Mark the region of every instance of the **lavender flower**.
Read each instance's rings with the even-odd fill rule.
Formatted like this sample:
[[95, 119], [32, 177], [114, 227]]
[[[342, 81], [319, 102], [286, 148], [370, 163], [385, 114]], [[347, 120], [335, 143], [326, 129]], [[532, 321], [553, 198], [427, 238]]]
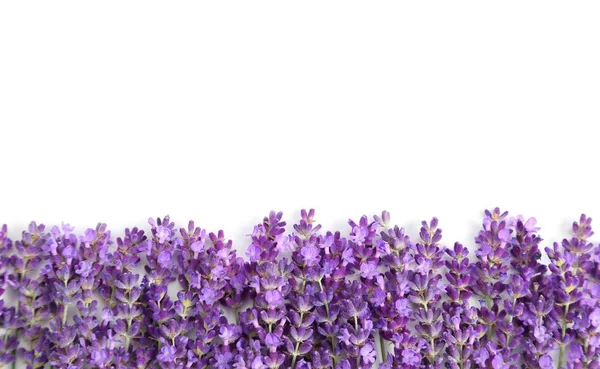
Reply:
[[441, 298], [442, 286], [441, 281], [442, 275], [436, 271], [444, 265], [443, 258], [445, 247], [438, 245], [443, 233], [438, 227], [438, 218], [433, 218], [430, 223], [423, 221], [420, 233], [421, 242], [416, 244], [413, 248], [413, 257], [415, 261], [415, 271], [409, 274], [410, 285], [412, 290], [409, 298], [417, 311], [412, 317], [416, 325], [415, 329], [424, 344], [421, 355], [425, 359], [424, 363], [427, 368], [440, 368], [443, 360], [442, 355], [445, 344], [443, 336], [444, 329], [442, 319]]
[[284, 345], [284, 330], [289, 329], [286, 318], [287, 312], [284, 305], [284, 299], [289, 293], [293, 284], [292, 267], [287, 259], [276, 260], [279, 254], [286, 246], [287, 240], [284, 235], [286, 222], [281, 221], [282, 213], [271, 212], [269, 216], [264, 218], [263, 222], [255, 227], [251, 236], [252, 242], [248, 249], [250, 263], [246, 265], [246, 273], [250, 281], [250, 286], [254, 289], [255, 303], [253, 308], [249, 308], [239, 317], [245, 337], [249, 341], [256, 335], [260, 340], [258, 350], [247, 353], [247, 358], [242, 352], [236, 361], [255, 361], [257, 356], [268, 368], [276, 368], [282, 365], [286, 359], [285, 352], [291, 354], [289, 360], [294, 363], [301, 352], [290, 342]]
[[582, 214], [578, 222], [574, 222], [572, 227], [573, 235], [572, 239], [563, 239], [561, 244], [555, 242], [552, 249], [546, 247], [546, 252], [551, 262], [549, 268], [552, 274], [550, 281], [553, 292], [555, 305], [552, 314], [560, 328], [554, 331], [554, 338], [559, 347], [558, 366], [564, 365], [566, 358], [567, 367], [571, 368], [582, 367], [591, 367], [600, 365], [598, 360], [597, 349], [594, 344], [597, 329], [591, 322], [590, 317], [598, 305], [598, 299], [587, 286], [586, 279], [586, 271], [593, 271], [592, 251], [594, 246], [587, 239], [594, 234], [591, 227], [591, 219]]
[[477, 309], [469, 305], [472, 294], [470, 287], [473, 281], [473, 277], [470, 273], [470, 268], [467, 249], [461, 243], [456, 243], [452, 249], [446, 249], [446, 253], [451, 258], [444, 263], [449, 271], [445, 274], [448, 284], [445, 289], [448, 299], [443, 305], [443, 314], [445, 329], [443, 336], [446, 342], [447, 366], [453, 369], [459, 369], [470, 368], [473, 363], [473, 353], [480, 349], [480, 342], [486, 331], [486, 327], [478, 322]]
[[0, 363], [9, 364], [15, 361], [15, 356], [16, 350], [19, 344], [16, 334], [20, 325], [16, 309], [12, 307], [5, 306], [4, 297], [5, 291], [10, 288], [9, 282], [11, 276], [10, 259], [9, 254], [13, 246], [10, 238], [8, 238], [7, 226], [3, 224], [0, 228], [0, 318], [0, 322], [4, 332], [0, 338]]
[[[384, 270], [384, 274], [377, 279], [377, 283], [373, 286], [371, 304], [375, 321], [375, 328], [379, 329], [380, 347], [382, 351], [382, 361], [386, 362], [390, 367], [403, 367], [410, 368], [419, 366], [421, 361], [421, 349], [426, 343], [416, 337], [416, 333], [408, 326], [414, 313], [409, 299], [410, 288], [408, 276], [414, 265], [413, 246], [404, 229], [397, 226], [389, 228], [390, 214], [384, 211], [381, 217], [375, 216], [375, 220], [383, 230], [376, 242], [380, 263]], [[388, 340], [393, 343], [392, 353], [388, 354]]]

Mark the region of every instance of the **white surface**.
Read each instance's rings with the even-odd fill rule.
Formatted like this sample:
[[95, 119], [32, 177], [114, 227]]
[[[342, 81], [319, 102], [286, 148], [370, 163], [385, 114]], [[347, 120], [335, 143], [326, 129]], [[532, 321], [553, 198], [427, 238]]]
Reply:
[[316, 207], [318, 220], [326, 227], [346, 228], [346, 218], [390, 210], [393, 221], [405, 225], [414, 237], [420, 220], [437, 214], [449, 245], [456, 240], [471, 244], [483, 209], [495, 206], [538, 217], [545, 239], [561, 237], [581, 211], [600, 218], [598, 170], [599, 138], [592, 128], [600, 119], [600, 6], [598, 2], [508, 1], [493, 4], [477, 1], [443, 2], [263, 1], [259, 2], [35, 1], [0, 3], [0, 223], [8, 223], [14, 238], [31, 219], [50, 224], [66, 221], [82, 230], [102, 220], [116, 231], [168, 213], [181, 224], [191, 218], [210, 230], [224, 229], [242, 249], [247, 243], [243, 236], [271, 209], [284, 210], [286, 220], [294, 220], [302, 207]]

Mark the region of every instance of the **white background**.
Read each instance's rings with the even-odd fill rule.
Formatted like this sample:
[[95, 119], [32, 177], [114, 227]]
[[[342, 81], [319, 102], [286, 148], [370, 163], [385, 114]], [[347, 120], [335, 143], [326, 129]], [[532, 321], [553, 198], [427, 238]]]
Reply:
[[442, 2], [269, 1], [175, 2], [99, 1], [3, 1], [0, 7], [0, 223], [8, 223], [12, 238], [31, 220], [52, 224], [67, 221], [82, 231], [102, 220], [118, 233], [126, 226], [145, 224], [147, 218], [169, 214], [181, 224], [192, 218], [213, 232], [222, 227], [241, 250], [247, 245], [244, 235], [271, 209], [283, 210], [290, 221], [302, 207], [316, 207], [318, 220], [328, 228], [345, 229], [347, 218], [389, 210], [393, 219], [415, 236], [419, 221], [437, 214], [449, 245], [456, 240], [472, 245], [483, 209], [497, 206], [538, 218], [546, 244], [568, 232], [570, 222], [582, 212], [600, 218], [598, 169], [599, 137], [593, 129], [600, 117], [600, 2], [513, 1], [491, 2], [474, 1]]

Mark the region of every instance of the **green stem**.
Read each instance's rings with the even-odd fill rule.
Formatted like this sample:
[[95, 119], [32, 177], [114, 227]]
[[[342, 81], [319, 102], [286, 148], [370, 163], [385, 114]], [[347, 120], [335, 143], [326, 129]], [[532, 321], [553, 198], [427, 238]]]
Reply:
[[564, 345], [565, 344], [561, 343], [559, 345], [559, 353], [557, 367], [559, 369], [562, 367], [562, 363], [564, 359], [565, 351]]
[[559, 345], [559, 347], [558, 368], [562, 367], [565, 355], [565, 350], [564, 339], [566, 335], [567, 325], [567, 316], [569, 309], [569, 304], [567, 304], [564, 311], [563, 318], [561, 335], [562, 341]]
[[431, 352], [431, 364], [434, 364], [435, 360], [435, 341], [433, 337], [432, 336], [430, 340]]
[[[13, 352], [15, 359], [12, 364], [12, 369], [14, 369], [16, 368], [17, 356], [17, 350], [16, 348]], [[20, 300], [17, 300], [16, 311], [15, 309], [16, 314], [19, 314], [20, 306]], [[15, 337], [18, 338], [18, 334], [19, 332], [18, 328], [15, 328]], [[5, 333], [5, 344], [7, 341], [8, 335], [9, 334]]]
[[336, 341], [335, 337], [333, 336], [331, 336], [332, 351], [331, 354], [333, 360], [334, 368], [336, 364], [337, 366], [337, 357], [334, 352], [335, 351]]
[[[335, 350], [336, 344], [336, 340], [334, 336], [331, 336], [331, 340], [332, 350], [331, 354], [332, 356], [334, 366], [337, 365], [337, 358], [334, 352]], [[330, 311], [327, 299], [325, 299], [325, 303], [324, 305], [326, 310], [327, 316], [328, 321], [331, 323]], [[322, 283], [321, 279], [320, 281], [319, 279], [318, 284], [322, 293], [324, 291]]]
[[[488, 326], [487, 335], [487, 340], [490, 341], [492, 340], [493, 329], [493, 325], [489, 325], [491, 326]], [[491, 310], [492, 306], [492, 300], [488, 297], [486, 297], [486, 306], [488, 310]]]
[[562, 336], [560, 336], [564, 339], [566, 335], [567, 323], [567, 317], [569, 309], [569, 304], [568, 304], [566, 305], [565, 306], [565, 310], [563, 316], [563, 323], [564, 323], [562, 327]]
[[62, 318], [62, 326], [64, 327], [65, 323], [66, 325], [68, 309], [68, 304], [65, 304], [64, 307]]
[[113, 288], [111, 291], [111, 294], [109, 298], [108, 304], [109, 308], [112, 308], [113, 306], [114, 290]]
[[385, 340], [381, 334], [380, 332], [380, 342], [382, 358], [382, 362], [385, 363], [387, 359], [386, 354], [387, 354], [386, 349], [386, 344]]
[[[18, 273], [18, 276], [19, 286], [27, 272], [28, 262], [29, 264], [29, 259], [25, 259], [24, 262], [23, 273]], [[15, 313], [19, 316], [20, 304], [20, 291], [16, 289], [17, 295], [17, 301]], [[16, 368], [17, 357], [17, 353], [18, 345], [17, 347], [13, 352], [15, 359], [11, 365], [11, 368], [14, 369]], [[15, 337], [18, 338], [19, 329], [15, 327]], [[5, 333], [5, 343], [6, 343], [8, 335], [9, 334]]]
[[293, 369], [295, 365], [298, 354], [297, 354], [300, 342], [298, 340], [295, 345], [295, 350], [294, 350], [292, 362], [291, 369]]
[[[354, 315], [354, 320], [355, 334], [359, 333], [358, 332], [358, 320], [356, 315]], [[361, 357], [360, 354], [359, 354], [356, 359], [357, 368], [361, 367], [360, 366], [360, 361]]]
[[[328, 304], [327, 297], [325, 297], [325, 307], [328, 318], [329, 320], [330, 318], [329, 306]], [[320, 279], [318, 282], [320, 289], [321, 292], [325, 291], [324, 290], [322, 285], [322, 281]]]
[[[64, 308], [62, 319], [62, 327], [63, 325], [63, 328], [66, 323], [67, 319], [68, 305], [69, 305], [68, 303], [64, 305], [63, 304]], [[68, 285], [68, 281], [66, 280], [64, 280], [64, 283], [65, 289]]]
[[130, 340], [130, 330], [132, 323], [131, 317], [129, 317], [128, 320], [127, 330], [125, 338], [125, 346], [126, 352], [129, 352]]

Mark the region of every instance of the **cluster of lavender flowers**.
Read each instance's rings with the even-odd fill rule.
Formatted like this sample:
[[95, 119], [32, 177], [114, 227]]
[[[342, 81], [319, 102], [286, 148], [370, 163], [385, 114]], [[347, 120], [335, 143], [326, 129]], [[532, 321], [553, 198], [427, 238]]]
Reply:
[[414, 242], [403, 228], [391, 225], [389, 213], [349, 221], [349, 233], [326, 231], [314, 221], [314, 210], [301, 212], [299, 221], [288, 232], [281, 213], [272, 212], [253, 228], [244, 259], [220, 230], [214, 234], [191, 223], [180, 229], [167, 217], [149, 220], [149, 233], [134, 226], [115, 238], [103, 223], [78, 235], [67, 223], [49, 228], [32, 222], [17, 241], [9, 238], [6, 224], [0, 228], [0, 368], [22, 362], [28, 368], [217, 368], [254, 369], [289, 368], [308, 369], [491, 368], [496, 369], [531, 368], [600, 368], [600, 247], [591, 243], [591, 219], [583, 215], [573, 224], [571, 236], [544, 249], [549, 263], [542, 262], [541, 240], [535, 218], [512, 217], [497, 208], [486, 212], [471, 252], [463, 244], [444, 245], [437, 218], [423, 222]]

